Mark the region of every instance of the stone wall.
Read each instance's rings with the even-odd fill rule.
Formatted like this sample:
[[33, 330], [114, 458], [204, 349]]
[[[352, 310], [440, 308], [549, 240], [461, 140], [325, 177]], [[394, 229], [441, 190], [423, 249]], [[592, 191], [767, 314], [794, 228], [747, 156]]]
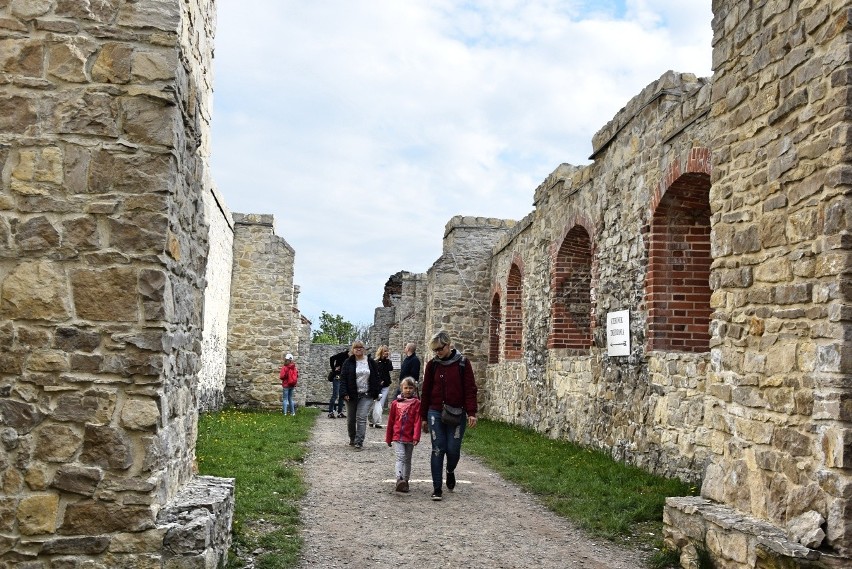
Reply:
[[[78, 562], [107, 567], [216, 567], [228, 548], [233, 485], [228, 481], [193, 478], [197, 417], [197, 379], [200, 366], [203, 294], [208, 248], [204, 197], [211, 189], [208, 172], [213, 10], [208, 0], [79, 3], [14, 0], [0, 3], [0, 250], [0, 424], [2, 431], [0, 521], [0, 566], [77, 566]], [[167, 516], [182, 509], [189, 488], [212, 485], [204, 539], [197, 548], [181, 548], [170, 538], [193, 533], [185, 516]]]
[[[424, 339], [439, 328], [447, 328], [467, 354], [476, 358], [482, 415], [600, 449], [653, 472], [701, 483], [701, 497], [669, 498], [665, 513], [667, 544], [681, 549], [683, 567], [696, 566], [698, 549], [706, 550], [721, 567], [847, 567], [852, 557], [850, 369], [848, 300], [849, 232], [850, 33], [852, 18], [847, 3], [825, 0], [760, 2], [714, 1], [714, 81], [669, 71], [636, 96], [593, 138], [593, 164], [583, 167], [561, 164], [535, 191], [534, 210], [519, 222], [485, 223], [481, 233], [460, 218], [451, 219], [444, 236], [444, 252], [425, 277]], [[608, 355], [608, 314], [628, 310], [630, 349], [625, 356]], [[458, 244], [477, 235], [484, 239], [472, 246]], [[412, 296], [401, 293], [395, 309]], [[459, 250], [470, 254], [459, 262]]]
[[[291, 352], [299, 362], [299, 339], [302, 332], [302, 321], [295, 304], [298, 292], [293, 282], [295, 252], [285, 240], [274, 233], [274, 218], [270, 215], [234, 213], [234, 257], [231, 293], [225, 397], [228, 402], [238, 407], [280, 408], [281, 396], [279, 373], [285, 354]], [[297, 405], [304, 405], [305, 394], [302, 389], [295, 392]]]

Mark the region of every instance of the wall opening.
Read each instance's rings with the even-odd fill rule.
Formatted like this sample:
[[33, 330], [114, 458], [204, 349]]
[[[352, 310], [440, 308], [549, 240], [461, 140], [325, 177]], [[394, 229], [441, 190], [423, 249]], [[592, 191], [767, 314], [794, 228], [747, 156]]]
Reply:
[[518, 360], [522, 358], [523, 351], [522, 346], [523, 317], [522, 296], [522, 275], [519, 266], [513, 263], [508, 274], [506, 290], [506, 314], [504, 330], [505, 339], [504, 360]]
[[709, 277], [712, 260], [710, 246], [710, 210], [709, 201], [710, 179], [706, 173], [685, 173], [671, 184], [654, 211], [649, 236], [649, 266], [646, 284], [646, 294], [648, 301], [648, 349], [687, 352], [704, 352], [709, 350], [710, 333], [709, 328], [711, 314]]
[[551, 328], [548, 344], [548, 348], [588, 349], [592, 343], [592, 310], [591, 291], [592, 257], [590, 236], [585, 228], [578, 225], [569, 230], [557, 253], [551, 278], [551, 289], [553, 293], [551, 300]]
[[500, 298], [499, 294], [494, 294], [492, 298], [489, 322], [489, 345], [488, 364], [494, 364], [499, 362], [500, 323]]

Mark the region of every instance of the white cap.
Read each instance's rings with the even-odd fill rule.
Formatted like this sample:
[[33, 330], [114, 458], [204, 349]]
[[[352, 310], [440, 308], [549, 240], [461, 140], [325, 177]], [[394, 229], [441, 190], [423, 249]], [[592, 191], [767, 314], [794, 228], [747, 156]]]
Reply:
[[294, 358], [292, 354], [288, 353], [287, 353], [285, 357], [286, 360], [293, 360]]

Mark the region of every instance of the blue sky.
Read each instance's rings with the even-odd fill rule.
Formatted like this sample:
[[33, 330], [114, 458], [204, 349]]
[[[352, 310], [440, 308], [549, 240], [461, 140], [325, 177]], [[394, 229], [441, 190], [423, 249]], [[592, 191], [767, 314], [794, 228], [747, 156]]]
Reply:
[[643, 88], [669, 70], [711, 76], [711, 0], [538, 1], [378, 0], [217, 0], [212, 131], [212, 169], [215, 182], [232, 212], [274, 214], [277, 233], [296, 250], [295, 281], [300, 287], [300, 309], [317, 327], [320, 311], [339, 314], [353, 323], [371, 323], [388, 277], [398, 271], [425, 272], [441, 254], [444, 225], [455, 215], [521, 219], [532, 210], [533, 191], [560, 163], [589, 164], [592, 136]]

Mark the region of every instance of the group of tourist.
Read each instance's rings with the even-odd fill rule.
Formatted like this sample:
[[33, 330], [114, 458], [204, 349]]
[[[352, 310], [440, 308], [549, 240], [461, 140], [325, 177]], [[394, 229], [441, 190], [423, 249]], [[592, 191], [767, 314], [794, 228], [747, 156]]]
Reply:
[[[453, 491], [456, 485], [455, 470], [459, 462], [465, 429], [477, 425], [477, 390], [472, 367], [464, 356], [453, 345], [447, 332], [439, 331], [428, 341], [434, 357], [427, 362], [421, 385], [419, 381], [421, 363], [416, 354], [416, 344], [408, 343], [405, 347], [405, 357], [401, 364], [399, 386], [389, 408], [386, 426], [381, 424], [384, 407], [391, 384], [390, 372], [394, 370], [387, 345], [378, 346], [374, 356], [368, 355], [363, 341], [355, 340], [349, 350], [331, 356], [329, 378], [332, 383], [332, 395], [328, 408], [328, 418], [347, 418], [348, 444], [358, 451], [363, 449], [368, 426], [385, 429], [385, 442], [395, 450], [396, 492], [408, 493], [413, 451], [423, 432], [431, 434], [432, 450], [430, 466], [433, 489], [431, 500], [440, 501], [443, 495], [444, 472], [447, 490]], [[280, 375], [284, 394], [282, 399], [284, 414], [288, 415], [288, 407], [295, 414], [292, 392], [298, 376], [291, 354], [287, 354]]]

